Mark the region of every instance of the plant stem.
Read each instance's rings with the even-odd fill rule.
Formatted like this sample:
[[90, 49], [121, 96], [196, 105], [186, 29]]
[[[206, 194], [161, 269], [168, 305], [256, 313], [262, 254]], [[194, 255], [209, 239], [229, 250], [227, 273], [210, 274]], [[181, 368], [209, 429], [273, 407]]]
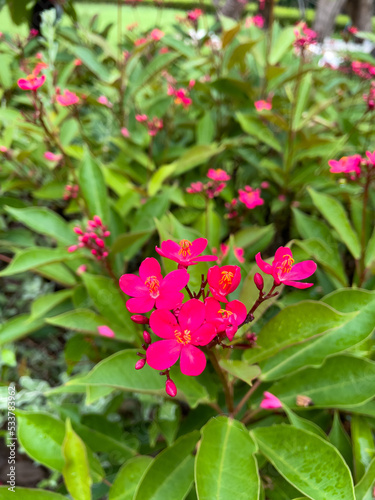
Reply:
[[245, 425], [257, 414], [261, 411], [259, 407], [258, 409], [252, 410], [248, 410], [245, 414], [241, 420], [241, 422]]
[[209, 349], [205, 349], [205, 353], [206, 352], [212, 364], [222, 383], [225, 396], [226, 404], [228, 412], [232, 414], [234, 409], [232, 392], [228, 383], [227, 377], [223, 371], [220, 366], [217, 358], [214, 351]]
[[247, 392], [243, 397], [235, 409], [233, 413], [233, 417], [235, 417], [241, 410], [251, 396], [261, 384], [261, 380], [259, 379], [258, 379]]
[[361, 233], [361, 238], [360, 242], [361, 246], [361, 253], [359, 261], [358, 276], [359, 281], [358, 286], [361, 287], [364, 281], [366, 272], [365, 264], [366, 244], [366, 236], [367, 214], [367, 208], [369, 195], [369, 191], [371, 180], [371, 176], [368, 171], [366, 178], [363, 194], [362, 218]]
[[265, 301], [279, 294], [279, 292], [274, 292], [275, 289], [277, 285], [274, 283], [272, 287], [268, 293], [265, 296], [262, 291], [259, 291], [259, 295], [258, 298], [252, 307], [249, 311], [244, 321], [239, 327], [243, 326], [245, 324], [249, 323], [254, 320], [254, 314], [253, 314], [258, 307]]

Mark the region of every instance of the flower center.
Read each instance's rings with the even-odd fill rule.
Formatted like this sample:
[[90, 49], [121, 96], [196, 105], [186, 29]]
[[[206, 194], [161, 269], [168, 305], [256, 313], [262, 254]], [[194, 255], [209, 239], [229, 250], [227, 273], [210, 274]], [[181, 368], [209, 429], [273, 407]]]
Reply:
[[181, 240], [179, 244], [181, 248], [178, 253], [184, 257], [184, 258], [188, 256], [186, 255], [191, 255], [191, 251], [189, 247], [193, 245], [192, 244], [189, 240], [184, 240]]
[[189, 330], [184, 330], [183, 332], [179, 330], [176, 329], [174, 332], [175, 334], [176, 341], [184, 345], [186, 345], [190, 343], [191, 341], [191, 335]]
[[282, 262], [277, 267], [277, 269], [280, 269], [282, 273], [289, 273], [291, 270], [294, 263], [294, 259], [292, 257], [288, 255], [284, 255], [283, 258]]
[[159, 280], [155, 277], [157, 276], [150, 276], [146, 279], [145, 284], [149, 290], [152, 298], [155, 299], [160, 295], [159, 289], [160, 285]]
[[228, 319], [232, 314], [233, 316], [233, 312], [222, 309], [221, 308], [218, 312], [221, 314], [224, 319]]
[[221, 274], [222, 277], [221, 278], [219, 282], [219, 283], [224, 289], [229, 288], [231, 286], [234, 275], [232, 272], [228, 271], [222, 271]]
[[27, 80], [31, 83], [34, 83], [37, 79], [37, 77], [33, 74], [31, 74], [27, 76], [26, 79]]

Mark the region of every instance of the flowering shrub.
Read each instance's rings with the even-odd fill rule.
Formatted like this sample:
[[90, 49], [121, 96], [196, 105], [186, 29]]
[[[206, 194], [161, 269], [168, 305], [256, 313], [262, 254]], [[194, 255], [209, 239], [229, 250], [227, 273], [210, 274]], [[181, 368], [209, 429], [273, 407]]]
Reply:
[[[118, 38], [116, 48], [109, 37], [110, 27], [100, 30], [96, 21], [78, 20], [74, 26], [59, 26], [48, 11], [40, 31], [23, 38], [3, 33], [0, 45], [2, 98], [0, 140], [0, 252], [2, 288], [0, 318], [0, 366], [4, 395], [10, 382], [16, 383], [18, 456], [41, 465], [42, 481], [34, 480], [31, 489], [17, 485], [15, 498], [131, 499], [259, 499], [370, 500], [374, 481], [373, 442], [375, 382], [373, 339], [375, 316], [374, 148], [373, 141], [374, 84], [371, 57], [349, 61], [345, 55], [339, 71], [319, 65], [311, 49], [316, 35], [306, 24], [263, 31], [264, 19], [260, 16], [216, 29], [199, 9], [188, 11], [175, 27], [156, 26], [146, 33], [134, 22]], [[0, 485], [0, 498], [15, 495]]]

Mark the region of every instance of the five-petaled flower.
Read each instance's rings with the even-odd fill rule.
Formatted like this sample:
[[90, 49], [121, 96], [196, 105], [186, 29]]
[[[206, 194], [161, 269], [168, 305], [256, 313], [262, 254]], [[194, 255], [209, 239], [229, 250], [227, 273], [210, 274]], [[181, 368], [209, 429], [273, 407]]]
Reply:
[[272, 102], [264, 100], [259, 100], [254, 102], [254, 105], [257, 111], [270, 110], [272, 109]]
[[205, 307], [203, 303], [196, 299], [190, 299], [181, 308], [179, 312], [178, 319], [169, 311], [165, 309], [158, 309], [151, 314], [150, 321], [150, 326], [153, 332], [164, 340], [152, 343], [148, 348], [146, 352], [147, 362], [151, 367], [157, 370], [164, 370], [168, 369], [176, 363], [180, 357], [180, 369], [183, 374], [191, 376], [198, 376], [204, 371], [206, 364], [206, 359], [204, 353], [195, 346], [205, 346], [216, 336], [216, 330], [213, 324], [209, 323], [205, 323]]
[[56, 95], [56, 99], [58, 103], [62, 106], [68, 106], [76, 104], [80, 101], [79, 100], [78, 96], [74, 93], [66, 89], [65, 89], [63, 93], [59, 95]]
[[276, 252], [272, 264], [268, 264], [261, 258], [261, 254], [259, 252], [255, 257], [256, 263], [263, 272], [273, 276], [275, 285], [278, 286], [282, 284], [301, 289], [307, 288], [313, 286], [313, 283], [302, 283], [298, 281], [309, 277], [316, 271], [317, 266], [315, 262], [311, 260], [303, 261], [295, 265], [291, 249], [287, 247], [279, 247]]
[[216, 299], [222, 302], [228, 302], [226, 296], [235, 290], [238, 286], [240, 282], [241, 278], [241, 270], [239, 266], [231, 265], [221, 266], [223, 267], [215, 266], [210, 268], [207, 275], [207, 279], [211, 294]]
[[178, 243], [171, 240], [162, 241], [161, 248], [156, 247], [156, 251], [161, 256], [177, 262], [180, 268], [187, 268], [188, 266], [196, 264], [202, 261], [216, 261], [217, 257], [213, 255], [198, 256], [206, 249], [208, 242], [206, 238], [199, 238], [191, 242], [185, 238]]
[[258, 188], [253, 190], [250, 186], [245, 186], [245, 190], [238, 190], [239, 196], [239, 201], [245, 204], [245, 205], [248, 209], [252, 209], [256, 207], [257, 206], [262, 205], [264, 204], [264, 200], [260, 197], [260, 192], [262, 191]]
[[18, 80], [18, 86], [23, 90], [30, 90], [35, 92], [37, 89], [43, 85], [46, 79], [46, 75], [38, 76], [37, 76], [33, 73], [24, 78], [22, 78]]
[[234, 336], [237, 331], [239, 326], [245, 321], [247, 314], [246, 306], [242, 302], [235, 300], [227, 303], [225, 309], [221, 308], [220, 302], [209, 296], [205, 301], [206, 313], [206, 320], [214, 325], [218, 333], [225, 333], [230, 341], [232, 341]]
[[361, 163], [362, 157], [358, 154], [355, 155], [342, 157], [339, 161], [333, 160], [329, 160], [328, 163], [330, 167], [330, 173], [353, 173], [357, 175], [361, 174]]
[[121, 276], [119, 284], [122, 291], [133, 298], [127, 301], [126, 308], [132, 313], [143, 313], [151, 311], [154, 306], [159, 309], [173, 309], [179, 306], [182, 302], [184, 295], [179, 291], [187, 285], [189, 279], [189, 275], [185, 269], [175, 270], [168, 274], [163, 278], [161, 271], [160, 265], [155, 258], [146, 258], [139, 267], [139, 276], [128, 274]]
[[231, 177], [230, 176], [225, 170], [221, 169], [209, 169], [208, 174], [207, 172], [207, 177], [215, 181], [229, 181]]

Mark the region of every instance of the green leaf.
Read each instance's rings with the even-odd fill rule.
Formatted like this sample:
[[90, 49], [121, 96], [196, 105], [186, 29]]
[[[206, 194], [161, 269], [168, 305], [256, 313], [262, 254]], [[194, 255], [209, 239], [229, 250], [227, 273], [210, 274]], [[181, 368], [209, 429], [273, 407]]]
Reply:
[[67, 419], [65, 437], [62, 445], [62, 449], [65, 462], [62, 472], [65, 484], [69, 492], [74, 500], [91, 500], [91, 489], [92, 481], [90, 477], [88, 460], [85, 445], [78, 435], [73, 430], [69, 419]]
[[279, 34], [276, 40], [273, 42], [269, 58], [269, 63], [272, 65], [276, 65], [288, 51], [292, 45], [295, 40], [294, 27], [289, 27], [282, 30]]
[[[234, 500], [259, 500], [260, 481], [255, 458], [256, 445], [242, 423], [224, 416], [220, 416], [210, 420], [202, 429], [202, 438], [196, 458], [195, 469], [195, 478], [198, 500]], [[235, 474], [233, 469], [235, 465]]]
[[265, 125], [260, 119], [259, 117], [251, 115], [246, 115], [240, 112], [236, 112], [236, 118], [244, 132], [250, 135], [255, 137], [262, 143], [266, 144], [273, 149], [281, 153], [282, 151], [282, 146], [272, 132], [270, 128]]
[[153, 460], [143, 476], [134, 496], [134, 500], [164, 500], [170, 498], [174, 500], [184, 500], [192, 485], [194, 478], [194, 458], [192, 454], [199, 438], [198, 430], [183, 436], [175, 442], [175, 444], [163, 451]]
[[353, 449], [354, 467], [354, 473], [355, 483], [359, 482], [364, 475], [375, 453], [374, 440], [372, 434], [372, 428], [364, 416], [353, 415], [351, 421], [351, 433]]
[[172, 52], [167, 53], [158, 55], [152, 58], [150, 63], [149, 61], [144, 69], [138, 74], [134, 71], [134, 75], [137, 74], [137, 78], [136, 81], [131, 81], [131, 93], [132, 95], [136, 94], [139, 90], [147, 84], [154, 78], [166, 67], [170, 65], [175, 60], [180, 57], [178, 53]]
[[19, 339], [27, 335], [32, 332], [41, 328], [45, 321], [38, 319], [32, 320], [31, 315], [27, 314], [23, 314], [11, 319], [0, 325], [0, 346], [1, 346], [9, 342], [14, 342]]
[[133, 500], [134, 494], [146, 470], [150, 465], [152, 461], [152, 458], [148, 456], [140, 456], [127, 461], [118, 472], [109, 493], [109, 497], [108, 500]]
[[83, 46], [75, 45], [70, 44], [70, 48], [72, 49], [75, 56], [82, 61], [85, 66], [91, 71], [92, 71], [99, 80], [109, 82], [111, 79], [108, 72], [108, 68], [102, 65], [98, 60], [98, 55], [96, 54], [88, 48]]
[[326, 441], [314, 434], [294, 427], [282, 425], [275, 425], [271, 427], [257, 428], [251, 432], [259, 446], [260, 450], [275, 467], [283, 477], [304, 494], [314, 500], [354, 500], [354, 489], [349, 469], [340, 455], [334, 447]]
[[24, 488], [17, 485], [14, 490], [15, 491], [8, 490], [8, 486], [0, 486], [0, 499], [3, 500], [62, 500], [66, 500], [67, 497], [53, 492], [39, 489], [29, 488]]
[[360, 343], [370, 336], [374, 328], [375, 322], [375, 310], [374, 305], [375, 293], [361, 290], [355, 290], [347, 289], [334, 292], [322, 300], [341, 313], [356, 313], [349, 321], [328, 330], [322, 335], [316, 338], [314, 337], [301, 344], [289, 347], [278, 353], [261, 365], [262, 371], [262, 379], [267, 380], [274, 380], [307, 366], [320, 366], [326, 358], [346, 350]]
[[52, 309], [72, 296], [74, 290], [62, 290], [57, 292], [39, 297], [32, 303], [31, 308], [31, 315], [30, 319], [33, 320], [42, 317]]
[[8, 207], [4, 207], [7, 213], [31, 229], [41, 234], [49, 236], [55, 239], [64, 245], [73, 245], [76, 241], [76, 236], [65, 220], [55, 212], [45, 207], [31, 207], [19, 209]]
[[360, 482], [355, 486], [355, 490], [356, 500], [364, 500], [369, 493], [371, 496], [371, 490], [374, 484], [375, 479], [375, 457], [368, 467]]
[[317, 369], [313, 368], [307, 368], [299, 371], [298, 376], [292, 375], [284, 378], [270, 387], [269, 391], [290, 406], [295, 406], [296, 395], [303, 395], [311, 398], [316, 408], [342, 408], [363, 403], [372, 399], [375, 395], [375, 363], [364, 359], [341, 355], [327, 359], [323, 365]]
[[198, 121], [196, 130], [197, 142], [198, 145], [204, 145], [209, 144], [213, 141], [215, 134], [215, 124], [211, 116], [211, 112], [205, 112], [202, 118]]
[[293, 118], [293, 124], [292, 126], [293, 130], [298, 130], [301, 126], [302, 113], [306, 110], [308, 100], [312, 86], [312, 74], [309, 72], [304, 75], [301, 79], [296, 103], [296, 106]]
[[109, 215], [108, 196], [103, 173], [97, 162], [91, 157], [90, 153], [86, 152], [81, 165], [78, 171], [79, 184], [81, 192], [89, 211], [91, 217], [98, 215], [102, 220], [103, 224], [109, 223]]
[[233, 27], [229, 29], [224, 31], [222, 35], [222, 47], [224, 50], [236, 36], [240, 30], [241, 28], [241, 24], [239, 23]]
[[338, 411], [335, 411], [332, 428], [329, 435], [329, 439], [332, 444], [337, 448], [350, 468], [352, 468], [353, 462], [353, 454], [350, 439], [345, 430], [340, 420], [340, 415]]
[[250, 247], [266, 236], [273, 237], [275, 233], [275, 229], [273, 224], [271, 224], [266, 226], [262, 227], [253, 226], [244, 228], [238, 231], [233, 235], [234, 243], [237, 247], [244, 248]]
[[[321, 335], [331, 329], [345, 324], [358, 314], [354, 313], [343, 314], [336, 311], [331, 307], [321, 302], [309, 301], [303, 301], [285, 308], [280, 312], [265, 325], [260, 332], [257, 339], [257, 343], [258, 349], [251, 350], [247, 350], [244, 355], [244, 359], [252, 363], [266, 359], [277, 353], [281, 350], [291, 345], [305, 341], [318, 335]], [[309, 318], [308, 322], [305, 318]]]
[[283, 405], [283, 408], [287, 415], [291, 425], [299, 429], [305, 430], [317, 435], [324, 439], [327, 439], [327, 437], [323, 430], [319, 426], [313, 422], [297, 415], [286, 405]]
[[150, 230], [145, 230], [147, 231], [133, 232], [122, 234], [117, 237], [113, 244], [111, 248], [111, 255], [121, 252], [129, 247], [140, 239], [150, 234]]
[[11, 262], [4, 270], [0, 272], [0, 277], [5, 276], [9, 276], [21, 273], [30, 270], [34, 270], [39, 267], [48, 264], [76, 258], [73, 254], [68, 253], [66, 249], [57, 249], [38, 247], [31, 247], [17, 252]]
[[310, 188], [308, 190], [312, 198], [314, 204], [328, 222], [337, 232], [341, 240], [344, 242], [355, 259], [359, 259], [361, 251], [359, 240], [350, 223], [346, 213], [341, 203], [336, 199], [328, 195], [317, 192]]
[[367, 245], [367, 247], [365, 255], [365, 266], [367, 267], [374, 262], [375, 258], [375, 227], [374, 230], [370, 239]]
[[240, 360], [222, 359], [218, 362], [222, 368], [235, 377], [240, 379], [247, 383], [247, 384], [252, 385], [252, 380], [256, 378], [260, 375], [260, 368], [256, 365], [249, 365], [249, 363]]

